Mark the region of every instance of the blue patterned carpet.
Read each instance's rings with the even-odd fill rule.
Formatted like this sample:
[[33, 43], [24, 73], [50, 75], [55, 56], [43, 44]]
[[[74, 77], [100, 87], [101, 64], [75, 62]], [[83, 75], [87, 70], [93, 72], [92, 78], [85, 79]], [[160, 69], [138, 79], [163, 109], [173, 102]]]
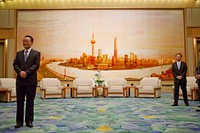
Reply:
[[70, 98], [62, 99], [51, 99], [41, 100], [38, 94], [35, 101], [35, 115], [34, 126], [33, 128], [29, 128], [25, 126], [21, 128], [17, 129], [14, 128], [15, 124], [16, 102], [8, 103], [0, 103], [0, 132], [11, 133], [55, 133], [60, 132], [73, 133], [101, 133], [105, 132], [112, 133], [176, 133], [200, 133], [200, 113], [194, 110], [197, 109], [198, 101], [190, 101], [190, 106], [188, 107], [185, 106], [182, 100], [179, 100], [179, 107], [172, 107], [172, 98], [171, 94], [165, 94], [160, 98], [156, 99], [150, 98], [86, 98], [80, 98], [74, 99]]

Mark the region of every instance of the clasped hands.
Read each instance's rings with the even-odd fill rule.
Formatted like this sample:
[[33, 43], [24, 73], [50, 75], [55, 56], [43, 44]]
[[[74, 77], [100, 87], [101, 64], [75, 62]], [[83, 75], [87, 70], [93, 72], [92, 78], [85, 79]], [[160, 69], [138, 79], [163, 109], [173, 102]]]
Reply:
[[22, 71], [21, 70], [20, 75], [22, 78], [26, 78], [27, 75], [25, 71]]
[[182, 76], [177, 76], [176, 78], [180, 80], [182, 79]]
[[198, 79], [200, 79], [200, 74], [197, 74], [196, 77]]

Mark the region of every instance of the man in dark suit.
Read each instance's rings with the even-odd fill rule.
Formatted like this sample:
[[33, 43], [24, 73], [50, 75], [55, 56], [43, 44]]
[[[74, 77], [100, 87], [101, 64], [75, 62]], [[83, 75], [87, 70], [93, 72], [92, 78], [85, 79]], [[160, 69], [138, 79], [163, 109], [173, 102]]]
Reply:
[[26, 98], [26, 111], [25, 118], [26, 126], [29, 127], [33, 127], [33, 123], [32, 125], [34, 114], [34, 100], [36, 92], [37, 82], [37, 71], [39, 67], [40, 63], [40, 52], [37, 51], [32, 48], [33, 42], [34, 40], [32, 36], [28, 35], [27, 35], [23, 38], [23, 42], [24, 50], [18, 51], [16, 54], [16, 56], [13, 63], [14, 70], [16, 71], [17, 75], [16, 86], [17, 104], [16, 123], [15, 128], [18, 128], [23, 126], [24, 114], [24, 106], [25, 96]]
[[181, 86], [181, 89], [183, 94], [184, 102], [186, 106], [189, 106], [187, 95], [186, 85], [187, 83], [186, 76], [187, 70], [187, 66], [185, 62], [181, 61], [182, 55], [181, 53], [177, 53], [175, 56], [176, 58], [176, 62], [172, 64], [172, 72], [174, 76], [174, 104], [173, 102], [172, 106], [178, 106], [179, 92], [179, 86]]
[[[199, 60], [196, 68], [196, 73], [195, 71], [197, 81], [198, 89], [198, 96], [200, 101], [200, 62]], [[195, 110], [198, 112], [200, 112], [200, 109]], [[199, 105], [198, 107], [200, 107]]]

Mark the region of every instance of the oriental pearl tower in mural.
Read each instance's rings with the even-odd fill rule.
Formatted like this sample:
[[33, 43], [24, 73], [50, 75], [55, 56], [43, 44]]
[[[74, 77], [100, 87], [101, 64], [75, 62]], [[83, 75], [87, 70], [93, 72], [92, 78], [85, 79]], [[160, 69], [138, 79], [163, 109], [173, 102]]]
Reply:
[[94, 56], [94, 45], [96, 42], [94, 39], [94, 32], [92, 35], [91, 45], [92, 43], [92, 56]]
[[94, 45], [96, 41], [94, 39], [94, 32], [92, 35], [91, 45], [92, 43], [92, 56], [90, 58], [91, 63], [90, 61], [90, 63], [94, 65], [95, 63], [94, 49]]

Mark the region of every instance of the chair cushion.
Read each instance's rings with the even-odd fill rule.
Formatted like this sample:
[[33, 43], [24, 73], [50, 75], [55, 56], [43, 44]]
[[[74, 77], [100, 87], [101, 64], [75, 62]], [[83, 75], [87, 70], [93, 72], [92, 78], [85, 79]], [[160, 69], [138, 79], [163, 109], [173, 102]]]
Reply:
[[144, 86], [139, 90], [149, 90], [154, 91], [154, 86]]
[[142, 93], [140, 92], [149, 93], [154, 93], [154, 90], [152, 89], [140, 89], [139, 92]]
[[196, 79], [194, 76], [190, 76], [192, 77], [187, 77], [187, 86], [197, 86]]
[[108, 92], [123, 92], [123, 86], [111, 86], [108, 88]]
[[77, 89], [84, 90], [92, 90], [92, 87], [88, 86], [77, 86]]
[[58, 87], [48, 87], [46, 90], [46, 94], [53, 94], [57, 93], [61, 94], [61, 90], [59, 89], [56, 88]]
[[140, 85], [147, 86], [159, 86], [159, 78], [157, 77], [147, 77], [143, 78], [140, 82]]
[[0, 78], [0, 86], [3, 87], [10, 88], [14, 88], [16, 85], [16, 79], [12, 78]]
[[124, 78], [110, 78], [112, 79], [108, 79], [107, 84], [107, 85], [112, 86], [123, 86], [127, 83], [126, 82]]
[[60, 85], [60, 81], [56, 78], [43, 78], [41, 83], [43, 84], [41, 86], [47, 87], [50, 86], [59, 86]]
[[78, 78], [76, 79], [75, 79], [73, 83], [75, 87], [76, 86], [92, 86], [93, 84], [93, 80], [88, 78]]
[[91, 88], [87, 86], [79, 86], [77, 90], [78, 93], [92, 93], [92, 88]]

